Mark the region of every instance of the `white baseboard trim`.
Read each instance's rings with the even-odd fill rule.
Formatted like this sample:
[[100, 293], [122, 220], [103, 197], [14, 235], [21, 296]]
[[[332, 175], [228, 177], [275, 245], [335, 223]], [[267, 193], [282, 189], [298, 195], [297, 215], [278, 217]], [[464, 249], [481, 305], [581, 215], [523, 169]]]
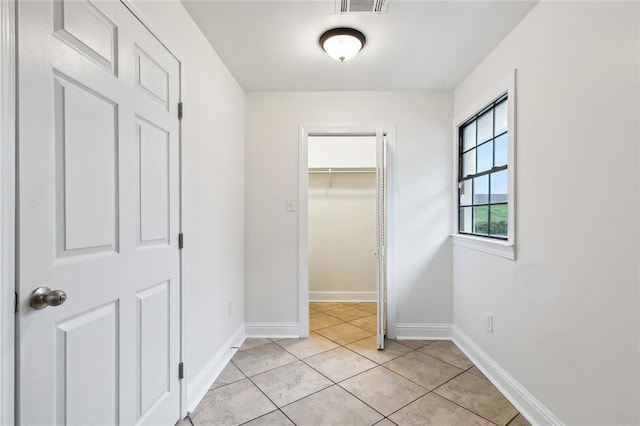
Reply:
[[288, 323], [284, 322], [272, 323], [261, 322], [257, 323], [246, 323], [246, 337], [271, 338], [298, 338], [302, 335], [300, 325], [297, 323]]
[[362, 291], [309, 291], [309, 301], [312, 302], [377, 302], [377, 291], [370, 292]]
[[458, 328], [454, 326], [453, 337], [453, 341], [465, 354], [530, 423], [535, 425], [539, 424], [562, 425], [565, 424], [556, 417], [541, 403], [520, 384], [506, 371], [501, 367], [471, 339]]
[[237, 329], [224, 343], [221, 347], [188, 385], [187, 390], [187, 411], [193, 412], [224, 368], [231, 359], [234, 354], [241, 345], [245, 339], [245, 324], [243, 323]]
[[398, 323], [396, 326], [396, 339], [401, 340], [450, 340], [453, 335], [453, 324], [424, 324], [402, 323]]

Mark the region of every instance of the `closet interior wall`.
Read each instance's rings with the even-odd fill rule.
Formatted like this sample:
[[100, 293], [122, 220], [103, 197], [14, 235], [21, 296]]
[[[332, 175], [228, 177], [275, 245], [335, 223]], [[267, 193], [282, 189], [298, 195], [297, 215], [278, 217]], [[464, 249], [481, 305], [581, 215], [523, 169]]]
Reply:
[[[327, 138], [313, 137], [309, 142], [309, 248], [309, 285], [311, 301], [376, 301], [376, 192], [375, 137]], [[333, 149], [336, 143], [353, 144], [358, 148], [351, 150]]]

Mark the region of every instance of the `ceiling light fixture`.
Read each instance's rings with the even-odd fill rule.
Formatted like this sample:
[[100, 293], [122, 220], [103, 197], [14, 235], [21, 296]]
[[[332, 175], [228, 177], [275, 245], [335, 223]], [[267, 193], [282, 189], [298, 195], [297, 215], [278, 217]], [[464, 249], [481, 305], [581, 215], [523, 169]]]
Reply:
[[333, 58], [342, 62], [352, 58], [364, 47], [366, 40], [365, 34], [353, 28], [334, 28], [323, 33], [320, 37], [319, 41], [320, 45], [327, 54]]

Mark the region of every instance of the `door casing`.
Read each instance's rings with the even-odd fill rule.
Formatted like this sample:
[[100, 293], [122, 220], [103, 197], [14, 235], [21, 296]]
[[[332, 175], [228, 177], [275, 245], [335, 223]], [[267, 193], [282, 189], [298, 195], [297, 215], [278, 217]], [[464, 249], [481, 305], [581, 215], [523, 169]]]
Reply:
[[309, 275], [308, 242], [308, 150], [309, 136], [375, 136], [377, 129], [381, 127], [386, 135], [388, 149], [387, 168], [387, 269], [387, 336], [394, 339], [396, 335], [396, 308], [394, 286], [395, 266], [395, 258], [393, 231], [393, 193], [394, 159], [396, 135], [396, 126], [392, 124], [385, 125], [305, 125], [299, 127], [298, 168], [299, 173], [298, 180], [298, 319], [298, 333], [300, 337], [309, 337]]
[[16, 247], [15, 243], [16, 173], [16, 25], [16, 8], [17, 0], [0, 2], [0, 186], [1, 190], [0, 201], [0, 339], [1, 348], [0, 359], [0, 424], [14, 424], [15, 408], [15, 301], [15, 259]]

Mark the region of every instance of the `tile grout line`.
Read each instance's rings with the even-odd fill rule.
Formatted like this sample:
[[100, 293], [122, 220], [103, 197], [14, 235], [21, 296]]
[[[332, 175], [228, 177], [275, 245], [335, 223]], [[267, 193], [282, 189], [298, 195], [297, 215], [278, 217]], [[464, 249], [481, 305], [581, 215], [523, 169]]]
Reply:
[[[341, 343], [319, 333], [318, 331], [347, 324], [369, 333], [370, 331], [337, 317], [332, 316], [329, 312], [342, 307], [337, 307], [326, 311], [316, 310], [321, 313], [340, 321], [340, 323], [310, 331], [320, 337], [337, 345], [337, 347], [323, 350], [303, 358], [298, 356], [281, 346], [278, 342], [286, 339], [267, 339], [270, 341], [245, 350], [246, 351], [257, 350], [270, 343], [274, 343], [279, 349], [292, 356], [295, 360], [259, 373], [250, 377], [231, 359], [230, 363], [239, 370], [242, 375], [271, 402], [276, 409], [248, 421], [252, 421], [278, 411], [295, 425], [296, 423], [284, 413], [283, 408], [335, 386], [343, 390], [370, 409], [384, 417], [380, 421], [386, 419], [394, 424], [389, 417], [397, 413], [418, 400], [432, 393], [472, 414], [495, 424], [490, 420], [470, 409], [437, 393], [436, 390], [466, 373], [477, 376], [469, 371], [476, 365], [471, 362], [471, 366], [465, 369], [446, 361], [421, 351], [425, 347], [436, 342], [435, 340], [415, 348], [403, 345], [400, 341], [392, 341], [400, 345], [408, 351], [386, 361], [379, 362], [366, 356], [347, 346], [371, 338], [374, 334], [348, 342]], [[405, 404], [388, 415], [385, 415], [350, 391], [341, 386], [341, 383], [371, 371], [378, 367], [382, 367], [402, 378], [418, 386], [427, 392]], [[251, 379], [257, 376], [277, 369], [286, 367], [298, 361], [302, 364], [326, 379], [331, 384], [280, 407]], [[430, 390], [404, 375], [394, 371], [385, 365], [394, 360], [410, 354], [412, 352], [417, 352], [423, 355], [461, 370], [459, 373]], [[344, 348], [354, 355], [365, 359], [375, 365], [354, 375], [336, 382], [309, 364], [307, 360], [313, 357], [324, 354], [340, 348]], [[225, 387], [245, 379], [241, 379], [223, 385], [217, 388], [209, 388], [207, 392]], [[516, 414], [505, 424], [507, 425], [515, 420], [520, 414], [516, 409]], [[376, 314], [369, 314], [362, 317], [353, 319], [352, 321], [370, 317]]]
[[[392, 370], [384, 365], [372, 360], [371, 361], [381, 367], [385, 368], [389, 371], [427, 390], [427, 393], [417, 398], [390, 414], [389, 416], [395, 413], [414, 402], [430, 393], [432, 393], [456, 405], [469, 412], [494, 424], [496, 423], [473, 411], [435, 392], [436, 390], [455, 379], [474, 367], [476, 365], [472, 363], [472, 365], [466, 369], [461, 368], [437, 357], [434, 357], [419, 350], [436, 342], [437, 341], [433, 341], [418, 348], [413, 348], [406, 346], [410, 351], [393, 359], [399, 358], [411, 352], [416, 352], [461, 370], [459, 373], [437, 386], [431, 390], [425, 388], [420, 384], [405, 376]], [[335, 383], [350, 394], [352, 393], [340, 386], [340, 383], [360, 375], [377, 367], [373, 367], [339, 382]], [[342, 344], [336, 343], [348, 350], [352, 351], [358, 355], [363, 356], [345, 346], [371, 337], [371, 336], [349, 343]], [[519, 412], [505, 424], [507, 425], [511, 422], [518, 416]], [[371, 408], [378, 412], [377, 410], [362, 400], [361, 401]], [[380, 413], [385, 419], [389, 417]], [[385, 361], [385, 364], [394, 360]], [[357, 396], [352, 394], [355, 397], [360, 400]], [[343, 320], [343, 323], [349, 323]]]
[[[248, 378], [254, 377], [261, 374], [269, 372], [274, 370], [291, 364], [295, 362], [299, 361], [298, 357], [290, 353], [283, 348], [275, 342], [272, 342], [268, 344], [274, 344], [280, 349], [284, 351], [295, 358], [295, 360], [286, 363], [255, 374], [251, 376], [247, 375], [238, 365], [234, 363], [235, 366]], [[266, 345], [261, 345], [256, 347], [245, 350], [244, 352], [250, 351]], [[233, 364], [233, 357], [231, 361]]]
[[[384, 418], [375, 423], [378, 423], [386, 418], [386, 416], [375, 408], [363, 400], [359, 397], [343, 387], [338, 383], [336, 383], [336, 386], [343, 390], [361, 402], [374, 411], [382, 416]], [[357, 376], [352, 376], [355, 377]]]
[[[288, 353], [297, 358], [298, 360], [303, 361], [308, 358], [318, 355], [328, 352], [338, 348], [333, 348], [327, 349], [317, 353], [304, 358], [301, 358], [292, 352], [288, 350], [284, 347], [275, 342], [273, 343], [275, 343]], [[330, 341], [334, 343], [336, 342]], [[326, 339], [329, 340], [331, 339]]]
[[[474, 363], [469, 360], [471, 364], [471, 366], [466, 368], [461, 367], [451, 363], [445, 360], [426, 353], [420, 350], [421, 349], [425, 348], [426, 346], [433, 345], [433, 343], [427, 345], [415, 350], [422, 354], [438, 360], [443, 362], [447, 364], [462, 370], [466, 371], [474, 367], [475, 365]], [[451, 342], [455, 347], [458, 350], [460, 350], [457, 345], [453, 342]], [[466, 359], [466, 354], [465, 357]]]
[[[345, 381], [349, 380], [365, 373], [379, 367], [383, 366], [375, 361], [371, 360], [376, 366], [368, 369], [345, 379], [339, 382], [333, 382], [340, 388], [364, 404], [383, 417], [383, 419], [379, 420], [376, 424], [383, 420], [389, 418], [366, 402], [356, 395], [351, 392], [339, 384]], [[357, 353], [345, 346], [356, 342], [367, 339], [371, 336], [342, 345], [339, 346], [357, 355], [362, 357], [364, 356]], [[398, 375], [402, 378], [403, 376]], [[420, 387], [424, 389], [421, 385]]]
[[[314, 367], [303, 360], [301, 361], [305, 363], [305, 364], [320, 374], [324, 377], [325, 377], [329, 380], [335, 385], [339, 385], [340, 383], [364, 373], [378, 367], [377, 365], [371, 368], [369, 368], [363, 371], [352, 376], [350, 376], [340, 381], [336, 381], [330, 378], [320, 371], [318, 370]], [[336, 348], [334, 349], [338, 349], [340, 348]]]
[[275, 411], [279, 411], [288, 419], [295, 425], [297, 424], [285, 414], [283, 410], [261, 389], [250, 377], [246, 377], [260, 393], [261, 392], [276, 408], [276, 410], [272, 411], [269, 412], [245, 422], [246, 423], [267, 415]]
[[[384, 365], [382, 365], [392, 361], [393, 359], [386, 362], [382, 364], [372, 360], [377, 366], [382, 367], [395, 374], [413, 383], [422, 388], [427, 390], [426, 393], [399, 408], [393, 412], [386, 416], [356, 396], [340, 385], [340, 383], [360, 375], [377, 367], [375, 367], [366, 370], [348, 378], [340, 382], [336, 382], [337, 385], [375, 411], [381, 414], [386, 419], [393, 414], [399, 411], [421, 398], [431, 393], [432, 393], [458, 406], [474, 415], [475, 415], [488, 421], [493, 424], [496, 424], [483, 416], [435, 392], [435, 390], [448, 383], [473, 368], [474, 364], [466, 369], [461, 368], [448, 362], [425, 353], [419, 350], [436, 342], [426, 343], [424, 346], [415, 349], [402, 345], [411, 350], [407, 353], [395, 358], [396, 359], [412, 352], [416, 352], [428, 357], [446, 364], [461, 370], [459, 373], [437, 386], [431, 390], [428, 389], [411, 379], [403, 375], [392, 370]], [[339, 344], [344, 348], [358, 355], [363, 356], [345, 346], [354, 342], [343, 344], [345, 345]], [[507, 424], [511, 422], [519, 414], [518, 412]], [[356, 341], [366, 340], [368, 337]]]
[[[344, 390], [383, 416], [383, 420], [387, 419], [395, 424], [395, 423], [388, 419], [388, 417], [410, 404], [430, 393], [431, 391], [403, 376], [388, 369], [387, 370], [415, 384], [428, 392], [424, 393], [426, 394], [421, 395], [413, 400], [394, 411], [388, 415], [385, 415], [361, 399], [356, 395], [352, 393], [348, 390], [341, 386], [340, 383], [372, 370], [372, 368], [346, 379], [341, 382], [336, 384]], [[380, 367], [387, 368], [382, 365], [378, 365], [374, 368]]]
[[[377, 413], [383, 417], [382, 419], [375, 423], [376, 424], [388, 417], [383, 414], [369, 404], [340, 385], [340, 383], [363, 374], [368, 371], [381, 366], [376, 362], [371, 360], [376, 366], [371, 368], [349, 377], [339, 382], [336, 382], [331, 379], [327, 378], [333, 382], [335, 386], [337, 386], [341, 389], [349, 394]], [[352, 352], [359, 356], [363, 356], [356, 353], [346, 346], [346, 345], [372, 337], [368, 336], [368, 337], [343, 344], [334, 341], [334, 343], [338, 344], [339, 348], [343, 348]], [[322, 336], [330, 340], [330, 337]], [[343, 325], [348, 322], [342, 321]], [[309, 366], [311, 368], [315, 370], [315, 367]], [[325, 376], [320, 371], [319, 373]], [[333, 350], [338, 349], [337, 347]], [[367, 359], [369, 358], [363, 357]]]
[[[294, 421], [288, 417], [282, 408], [286, 407], [297, 402], [323, 391], [333, 386], [337, 386], [349, 393], [346, 389], [342, 388], [339, 384], [340, 383], [333, 380], [314, 368], [314, 367], [310, 365], [304, 360], [289, 352], [284, 348], [283, 348], [275, 342], [273, 343], [282, 348], [285, 352], [289, 353], [296, 358], [296, 362], [301, 362], [328, 380], [332, 384], [295, 400], [281, 407], [278, 406], [251, 378], [267, 372], [290, 365], [294, 362], [289, 363], [255, 375], [250, 377], [245, 374], [236, 364], [236, 366], [255, 387], [280, 411], [295, 425]], [[339, 345], [338, 348], [335, 348], [316, 354], [317, 355], [340, 348], [344, 346], [334, 341], [333, 342]], [[370, 408], [377, 412], [385, 418], [383, 414], [374, 409], [363, 401], [362, 402]], [[250, 420], [248, 422], [264, 416], [270, 413], [270, 412]], [[331, 341], [329, 338], [322, 336], [323, 337]], [[256, 347], [257, 348], [265, 345], [261, 345]], [[315, 355], [311, 355], [308, 359]], [[358, 400], [361, 400], [354, 395]], [[251, 348], [250, 350], [255, 348]]]
[[[473, 367], [473, 366], [466, 370], [462, 370], [457, 374], [434, 388], [430, 390], [408, 377], [394, 371], [384, 365], [392, 360], [386, 361], [383, 365], [372, 360], [369, 360], [377, 365], [340, 381], [335, 381], [316, 369], [304, 360], [339, 348], [343, 348], [357, 355], [369, 359], [352, 350], [344, 345], [334, 342], [339, 345], [338, 348], [334, 348], [303, 359], [301, 359], [282, 348], [282, 349], [296, 358], [297, 360], [256, 374], [252, 376], [248, 376], [241, 368], [231, 361], [238, 369], [254, 386], [260, 390], [278, 410], [282, 411], [282, 408], [306, 398], [322, 391], [334, 385], [339, 387], [381, 415], [385, 418], [389, 417], [381, 413], [376, 409], [340, 385], [344, 381], [354, 378], [378, 367], [382, 367], [395, 374], [428, 391], [419, 397], [404, 405], [397, 410], [388, 415], [391, 415], [430, 393], [432, 393], [464, 409], [465, 410], [494, 424], [496, 423], [473, 411], [468, 408], [461, 405], [435, 392], [438, 389], [466, 372]], [[251, 378], [280, 368], [288, 366], [298, 361], [301, 362], [324, 377], [333, 384], [300, 398], [285, 405], [281, 408], [270, 399], [255, 383]], [[410, 351], [396, 358], [396, 359], [412, 352], [418, 352], [425, 356], [441, 361], [440, 360], [418, 351], [421, 348], [415, 349], [408, 348]], [[265, 345], [260, 345], [253, 348], [247, 349], [247, 351], [259, 348]], [[220, 388], [224, 387], [232, 383], [222, 385]], [[513, 417], [516, 418], [519, 412]], [[234, 384], [241, 380], [233, 382]], [[367, 339], [369, 337], [362, 339], [361, 340]], [[255, 420], [256, 419], [252, 419], [248, 421]], [[280, 346], [275, 343], [279, 348]], [[453, 365], [448, 363], [447, 363], [449, 365]], [[509, 422], [513, 420], [512, 418]], [[263, 416], [259, 416], [258, 418]]]
[[[457, 402], [450, 399], [445, 396], [440, 394], [435, 391], [443, 386], [448, 383], [459, 377], [463, 374], [467, 372], [466, 370], [436, 387], [431, 392], [440, 397], [472, 413], [473, 414], [486, 420], [493, 424], [497, 424], [497, 423], [472, 410], [472, 409], [466, 407]], [[471, 374], [473, 373], [468, 373]]]
[[512, 423], [515, 419], [517, 417], [521, 414], [520, 413], [518, 410], [517, 414], [506, 423], [507, 426]]
[[[431, 393], [435, 394], [439, 397], [444, 399], [461, 408], [495, 425], [497, 424], [478, 413], [468, 408], [461, 405], [455, 401], [453, 401], [446, 397], [435, 392], [436, 390], [468, 371], [464, 370], [442, 383], [431, 390], [427, 389], [427, 393], [424, 394], [407, 404], [390, 414], [390, 415], [394, 414], [412, 403], [425, 396]], [[423, 388], [426, 389], [426, 388], [413, 380], [401, 374], [394, 371], [383, 365], [380, 366], [390, 371]], [[514, 418], [520, 413], [518, 412]], [[510, 422], [514, 419], [512, 419], [508, 422]]]
[[[444, 396], [439, 394], [435, 391], [446, 384], [466, 373], [473, 374], [468, 371], [476, 365], [474, 364], [466, 369], [462, 369], [459, 367], [441, 359], [431, 356], [419, 350], [429, 345], [427, 345], [411, 351], [417, 352], [436, 360], [445, 363], [462, 371], [444, 382], [440, 384], [433, 389], [428, 391], [424, 396], [430, 393], [432, 393], [454, 404], [475, 415], [488, 421], [493, 424], [497, 424], [496, 423], [476, 412]], [[409, 378], [399, 373], [398, 373], [383, 365], [381, 366], [418, 385], [423, 386]], [[521, 413], [517, 412], [517, 414], [505, 424], [507, 425]], [[484, 378], [475, 375], [473, 375], [482, 379]], [[488, 381], [486, 378], [483, 379]], [[388, 360], [385, 364], [389, 362]]]

